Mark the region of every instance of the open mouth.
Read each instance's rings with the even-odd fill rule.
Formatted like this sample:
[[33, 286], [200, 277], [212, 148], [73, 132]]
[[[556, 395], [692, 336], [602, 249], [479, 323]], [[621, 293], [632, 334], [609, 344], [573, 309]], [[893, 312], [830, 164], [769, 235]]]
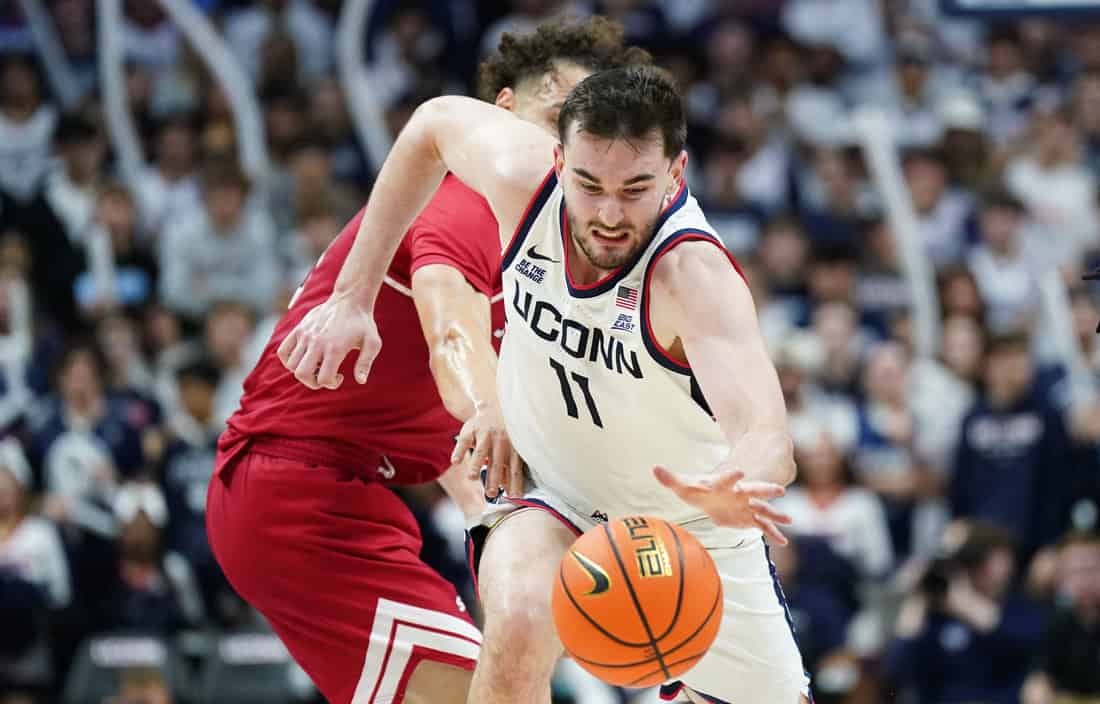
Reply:
[[593, 229], [591, 232], [595, 240], [601, 244], [614, 245], [624, 244], [627, 241], [629, 232], [624, 231], [608, 232]]

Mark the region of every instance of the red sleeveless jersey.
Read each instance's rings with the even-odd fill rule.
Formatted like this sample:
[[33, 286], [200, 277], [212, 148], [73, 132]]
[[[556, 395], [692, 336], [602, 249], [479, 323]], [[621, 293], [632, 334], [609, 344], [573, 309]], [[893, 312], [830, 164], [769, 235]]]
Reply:
[[[505, 317], [501, 293], [500, 244], [498, 226], [486, 200], [450, 174], [403, 239], [380, 290], [374, 312], [383, 345], [363, 386], [354, 381], [353, 368], [358, 352], [354, 350], [342, 363], [343, 384], [337, 390], [311, 390], [298, 382], [279, 360], [276, 351], [286, 336], [308, 311], [328, 298], [357, 233], [363, 212], [348, 223], [308, 275], [289, 310], [280, 320], [257, 365], [246, 380], [239, 410], [230, 418], [223, 445], [234, 445], [248, 438], [264, 438], [266, 447], [283, 441], [298, 454], [352, 466], [380, 453], [388, 459], [387, 483], [408, 484], [432, 480], [448, 468], [455, 437], [461, 426], [444, 408], [430, 371], [429, 354], [411, 294], [411, 277], [416, 270], [428, 264], [444, 264], [457, 268], [474, 288], [491, 299], [495, 349], [499, 349]], [[373, 474], [374, 466], [362, 469]]]

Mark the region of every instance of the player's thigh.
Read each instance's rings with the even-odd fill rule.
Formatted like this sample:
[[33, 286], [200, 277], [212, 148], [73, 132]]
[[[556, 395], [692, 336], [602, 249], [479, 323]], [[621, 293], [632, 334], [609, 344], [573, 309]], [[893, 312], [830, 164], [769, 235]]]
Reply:
[[213, 490], [210, 506], [222, 514], [216, 521], [218, 559], [240, 594], [260, 611], [328, 700], [336, 704], [397, 702], [412, 673], [425, 658], [471, 670], [478, 655], [480, 636], [452, 586], [419, 559], [420, 541], [415, 519], [397, 496], [383, 486], [345, 479], [339, 472], [262, 458], [238, 465], [228, 483]]
[[478, 572], [478, 588], [485, 616], [486, 640], [502, 630], [537, 629], [556, 643], [550, 611], [552, 586], [561, 558], [575, 539], [575, 534], [556, 517], [545, 511], [533, 508], [523, 508], [515, 511], [499, 522], [490, 533], [482, 552]]
[[471, 679], [473, 674], [472, 670], [431, 660], [425, 660], [418, 664], [409, 681], [403, 704], [466, 704]]
[[714, 700], [731, 704], [759, 701], [796, 704], [808, 689], [808, 682], [782, 591], [770, 566], [763, 543], [757, 539], [744, 547], [715, 549], [710, 551], [721, 576], [723, 587], [723, 618], [716, 640], [702, 660], [682, 680], [687, 687]]

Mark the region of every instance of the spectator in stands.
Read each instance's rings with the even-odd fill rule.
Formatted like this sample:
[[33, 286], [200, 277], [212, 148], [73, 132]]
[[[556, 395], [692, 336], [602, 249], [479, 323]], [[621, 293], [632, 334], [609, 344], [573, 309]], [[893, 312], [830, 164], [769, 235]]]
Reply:
[[[769, 553], [784, 591], [792, 621], [796, 630], [801, 654], [815, 684], [815, 695], [821, 696], [819, 678], [824, 667], [836, 667], [847, 660], [845, 653], [852, 613], [849, 605], [824, 584], [817, 580], [807, 578], [803, 575], [805, 562], [820, 558], [821, 552], [813, 550], [815, 546], [795, 535], [787, 546], [771, 546]], [[847, 689], [852, 683], [850, 679], [841, 687], [831, 686], [826, 689]], [[835, 682], [834, 678], [822, 678], [827, 682]]]
[[183, 113], [166, 116], [157, 126], [153, 150], [155, 159], [150, 165], [141, 167], [140, 175], [131, 184], [140, 214], [141, 230], [157, 244], [165, 234], [165, 228], [189, 218], [202, 209], [202, 195], [196, 169], [198, 153], [197, 136], [193, 117]]
[[790, 532], [800, 536], [815, 536], [825, 541], [837, 555], [849, 562], [862, 580], [877, 581], [886, 577], [895, 563], [885, 511], [878, 495], [854, 484], [848, 458], [837, 446], [825, 427], [807, 423], [800, 426], [794, 439], [799, 475], [799, 483], [789, 488], [786, 495], [775, 501], [775, 505], [793, 518]]
[[1057, 697], [1064, 697], [1071, 701], [1094, 701], [1100, 697], [1100, 669], [1095, 665], [1100, 659], [1100, 542], [1100, 536], [1093, 532], [1075, 531], [1063, 537], [1059, 551], [1057, 588], [1060, 602], [1048, 626], [1042, 645], [1035, 653], [1035, 667], [1023, 691], [1022, 704], [1056, 704]]
[[959, 546], [931, 565], [917, 592], [906, 599], [897, 620], [896, 637], [885, 659], [885, 670], [893, 684], [917, 694], [917, 701], [941, 704], [963, 704], [974, 701], [989, 704], [1016, 704], [1029, 662], [1041, 638], [1043, 619], [1038, 607], [1014, 593], [1012, 586], [1016, 566], [1015, 548], [1008, 533], [992, 525], [976, 522], [954, 527], [947, 535], [960, 530], [963, 534]]
[[919, 430], [915, 440], [915, 449], [941, 477], [946, 477], [952, 466], [962, 420], [973, 406], [981, 376], [985, 342], [984, 331], [973, 318], [961, 315], [953, 315], [942, 322], [941, 353], [936, 359], [915, 359], [911, 389], [911, 403]]
[[816, 378], [823, 356], [819, 341], [811, 334], [794, 332], [773, 342], [772, 357], [776, 366], [780, 384], [787, 407], [792, 436], [805, 432], [814, 432], [823, 427], [834, 444], [845, 454], [851, 449], [857, 437], [858, 421], [854, 405], [850, 399], [841, 395], [827, 393], [818, 384]]
[[68, 607], [73, 595], [67, 558], [55, 526], [43, 518], [27, 514], [28, 491], [31, 487], [32, 477], [29, 465], [17, 441], [10, 437], [0, 442], [0, 623], [5, 624], [0, 630], [0, 692], [11, 689], [45, 690], [51, 682], [53, 669], [48, 638], [51, 612]]
[[815, 242], [855, 245], [860, 238], [867, 207], [861, 201], [862, 193], [848, 155], [838, 149], [819, 148], [815, 153], [812, 184], [807, 195], [813, 200], [807, 206], [807, 214], [802, 218], [808, 234]]
[[168, 520], [167, 505], [159, 489], [152, 483], [141, 481], [124, 484], [116, 494], [114, 510], [119, 526], [119, 560], [113, 579], [114, 584], [105, 601], [100, 605], [98, 631], [129, 631], [170, 635], [187, 625], [197, 625], [203, 617], [203, 607], [189, 566], [182, 557], [174, 553], [166, 553], [162, 544], [162, 531]]
[[830, 393], [852, 397], [858, 396], [858, 379], [868, 335], [860, 329], [853, 308], [843, 303], [836, 302], [821, 305], [813, 312], [812, 329], [820, 343], [823, 355], [822, 364], [817, 376], [822, 389]]
[[1035, 250], [1036, 244], [1027, 231], [1024, 208], [1016, 198], [1005, 192], [995, 192], [986, 196], [981, 204], [978, 221], [980, 241], [969, 253], [968, 264], [986, 306], [986, 325], [994, 332], [1004, 332], [1029, 326], [1034, 320], [1039, 293], [1038, 287], [1042, 257]]
[[1037, 84], [1027, 65], [1018, 29], [1011, 26], [1003, 25], [994, 29], [987, 39], [985, 71], [979, 78], [978, 89], [987, 117], [987, 131], [995, 143], [1002, 145], [1012, 142], [1023, 134], [1030, 118], [1029, 114], [1036, 96]]
[[902, 274], [901, 262], [892, 230], [884, 217], [871, 217], [861, 227], [861, 269], [858, 279], [856, 295], [856, 309], [863, 324], [880, 337], [888, 337], [891, 323], [909, 312], [912, 296], [909, 282]]
[[256, 325], [255, 315], [246, 305], [234, 302], [221, 302], [212, 308], [206, 320], [204, 332], [205, 354], [217, 369], [220, 377], [214, 401], [214, 416], [218, 424], [223, 424], [236, 409], [243, 389], [243, 383], [257, 358], [258, 350], [251, 344]]
[[1061, 267], [1070, 266], [1085, 252], [1100, 246], [1100, 220], [1096, 200], [1096, 180], [1083, 163], [1079, 136], [1073, 125], [1070, 113], [1065, 107], [1045, 107], [1035, 111], [1028, 148], [1006, 165], [1004, 177], [1006, 187], [1026, 206], [1031, 217], [1040, 226], [1041, 248], [1047, 260]]
[[971, 214], [971, 201], [966, 193], [948, 187], [947, 164], [943, 153], [936, 149], [928, 148], [907, 152], [904, 162], [904, 170], [907, 184], [910, 190], [921, 236], [925, 248], [935, 267], [939, 269], [963, 261], [966, 241], [965, 225]]
[[1079, 75], [1073, 84], [1071, 99], [1075, 125], [1080, 132], [1085, 163], [1096, 178], [1100, 173], [1100, 72], [1087, 72]]
[[135, 310], [151, 302], [156, 295], [159, 273], [157, 261], [146, 248], [146, 242], [139, 236], [138, 216], [131, 193], [119, 185], [111, 185], [102, 190], [97, 200], [93, 221], [84, 242], [83, 271], [77, 278], [74, 285], [75, 296], [84, 313], [94, 318], [117, 309]]
[[699, 197], [703, 200], [711, 222], [725, 245], [730, 251], [741, 254], [756, 249], [765, 217], [764, 210], [745, 199], [738, 187], [738, 176], [747, 155], [744, 143], [737, 138], [720, 138], [709, 148], [703, 172]]
[[951, 266], [939, 271], [938, 276], [938, 296], [941, 307], [941, 317], [945, 319], [954, 315], [969, 317], [984, 326], [985, 312], [985, 304], [982, 298], [974, 276], [969, 269], [963, 266]]
[[165, 539], [166, 547], [184, 557], [192, 568], [208, 614], [224, 624], [240, 617], [240, 602], [235, 597], [214, 558], [207, 539], [205, 527], [205, 506], [207, 489], [213, 470], [217, 438], [224, 426], [222, 421], [215, 416], [215, 395], [220, 375], [218, 369], [206, 361], [200, 360], [181, 368], [177, 374], [180, 402], [179, 409], [167, 422], [168, 441], [159, 475], [168, 511]]
[[1069, 498], [1067, 494], [1072, 488], [1072, 465], [1068, 462], [1069, 442], [1061, 415], [1033, 392], [1034, 374], [1028, 338], [1021, 334], [1002, 334], [990, 339], [984, 372], [985, 387], [977, 402], [962, 422], [949, 493], [952, 515], [985, 520], [1011, 532], [1026, 559], [1040, 546], [1057, 539], [1065, 528]]
[[371, 176], [365, 156], [365, 150], [353, 128], [343, 94], [335, 81], [330, 79], [319, 82], [311, 91], [308, 115], [308, 132], [325, 142], [330, 154], [333, 173], [337, 179], [350, 184], [365, 193], [370, 184]]
[[341, 229], [343, 223], [348, 221], [336, 215], [332, 206], [325, 198], [320, 201], [306, 204], [298, 216], [298, 227], [285, 242], [286, 272], [285, 283], [296, 289], [303, 281]]
[[298, 56], [298, 75], [289, 77], [309, 82], [328, 74], [333, 63], [334, 31], [331, 21], [308, 0], [262, 0], [244, 5], [229, 14], [225, 22], [225, 39], [241, 64], [254, 79], [260, 76], [261, 47], [270, 35], [282, 28], [294, 42]]
[[20, 205], [25, 205], [36, 195], [48, 170], [51, 142], [58, 119], [56, 108], [44, 96], [36, 67], [31, 58], [23, 54], [9, 53], [0, 62], [0, 191]]
[[206, 211], [200, 210], [191, 217], [166, 231], [160, 254], [161, 294], [166, 305], [182, 315], [194, 318], [207, 314], [216, 301], [229, 299], [243, 301], [259, 310], [267, 310], [273, 301], [280, 276], [275, 250], [273, 226], [267, 214], [260, 207], [248, 207], [249, 181], [237, 168], [216, 165], [206, 175], [203, 186]]
[[860, 482], [883, 498], [885, 505], [894, 552], [901, 558], [910, 555], [917, 537], [914, 524], [920, 499], [936, 492], [935, 477], [915, 451], [916, 417], [910, 404], [910, 358], [904, 347], [896, 342], [883, 342], [874, 347], [868, 354], [863, 376], [864, 399], [859, 408], [859, 430], [853, 453], [853, 469]]
[[66, 115], [60, 121], [53, 139], [60, 157], [61, 164], [50, 172], [45, 185], [45, 199], [53, 213], [62, 224], [70, 242], [75, 246], [82, 247], [94, 217], [98, 193], [102, 186], [103, 166], [106, 155], [106, 146], [100, 132], [94, 124], [82, 115]]
[[739, 139], [745, 146], [745, 157], [737, 176], [738, 189], [744, 199], [762, 208], [771, 215], [788, 209], [790, 203], [792, 156], [789, 144], [775, 128], [775, 120], [766, 101], [756, 100], [751, 90], [743, 88], [726, 97], [720, 104], [714, 129], [722, 137]]

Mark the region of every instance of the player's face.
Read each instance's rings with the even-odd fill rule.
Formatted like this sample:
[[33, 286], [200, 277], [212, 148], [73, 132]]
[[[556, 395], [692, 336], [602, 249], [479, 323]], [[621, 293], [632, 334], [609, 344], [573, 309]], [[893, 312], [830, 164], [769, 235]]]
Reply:
[[562, 105], [573, 87], [591, 74], [589, 70], [578, 65], [566, 62], [557, 62], [554, 69], [539, 78], [524, 82], [509, 96], [498, 98], [497, 104], [513, 111], [517, 116], [542, 128], [557, 138], [558, 134], [557, 121]]
[[565, 146], [559, 145], [556, 150], [556, 168], [567, 205], [569, 231], [574, 243], [590, 265], [599, 271], [610, 271], [620, 267], [652, 239], [654, 226], [663, 207], [677, 194], [686, 162], [685, 152], [672, 159], [665, 155], [662, 137], [657, 133], [644, 140], [610, 140], [583, 133], [575, 123], [566, 137]]

